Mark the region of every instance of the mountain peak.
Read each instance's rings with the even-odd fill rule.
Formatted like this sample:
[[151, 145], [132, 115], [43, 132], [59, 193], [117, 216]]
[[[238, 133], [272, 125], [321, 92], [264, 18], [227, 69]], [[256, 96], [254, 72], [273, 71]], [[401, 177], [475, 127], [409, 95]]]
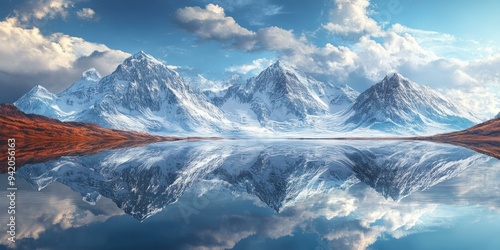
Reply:
[[163, 63], [157, 59], [141, 50], [137, 53], [126, 59], [125, 62], [136, 61], [140, 61], [140, 62], [144, 61], [150, 63], [163, 65]]
[[141, 50], [140, 51], [133, 55], [132, 54], [132, 58], [136, 59], [140, 59], [145, 58], [149, 56], [151, 56]]
[[124, 77], [129, 80], [134, 79], [141, 79], [147, 76], [150, 78], [154, 75], [158, 76], [161, 75], [165, 76], [166, 73], [168, 75], [173, 74], [178, 75], [178, 73], [168, 68], [167, 65], [150, 55], [142, 51], [137, 53], [124, 60], [122, 64], [120, 64], [112, 75], [116, 74], [121, 75], [122, 79]]
[[397, 73], [394, 73], [392, 77], [391, 78], [391, 79], [398, 80], [406, 79], [405, 77], [400, 74], [396, 72]]
[[279, 60], [278, 60], [272, 65], [278, 67], [281, 65], [283, 65], [283, 62]]
[[31, 89], [28, 93], [34, 95], [34, 94], [41, 95], [51, 95], [51, 94], [47, 89], [40, 85], [37, 85]]
[[382, 85], [382, 87], [387, 87], [391, 89], [395, 88], [406, 87], [412, 87], [412, 85], [411, 81], [400, 74], [399, 73], [395, 73], [391, 76], [387, 75], [383, 80], [383, 81], [375, 85]]
[[493, 118], [496, 119], [500, 119], [500, 112]]
[[83, 72], [81, 79], [83, 80], [98, 81], [101, 79], [101, 76], [99, 72], [94, 68], [91, 68]]
[[285, 70], [287, 70], [294, 68], [292, 67], [280, 60], [278, 60], [268, 68], [278, 69]]

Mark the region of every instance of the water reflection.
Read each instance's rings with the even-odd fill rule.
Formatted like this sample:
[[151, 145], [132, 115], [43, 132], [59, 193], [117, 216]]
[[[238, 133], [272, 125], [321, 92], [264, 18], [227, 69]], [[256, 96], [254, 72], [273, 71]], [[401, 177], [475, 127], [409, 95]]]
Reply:
[[[37, 238], [44, 231], [47, 243], [55, 224], [60, 228], [86, 231], [85, 237], [92, 238], [105, 227], [112, 231], [119, 225], [124, 234], [142, 234], [140, 230], [149, 231], [148, 242], [155, 242], [171, 248], [262, 248], [285, 247], [289, 244], [300, 249], [322, 248], [363, 249], [386, 237], [401, 238], [409, 234], [433, 230], [480, 210], [496, 218], [500, 193], [498, 160], [461, 147], [423, 142], [307, 141], [294, 142], [286, 141], [202, 141], [152, 144], [144, 147], [106, 151], [94, 155], [78, 157], [64, 157], [56, 161], [24, 166], [17, 174], [33, 187], [57, 201], [63, 200], [62, 195], [50, 190], [52, 183], [61, 183], [80, 195], [85, 202], [72, 201], [73, 206], [82, 208], [63, 213], [71, 223], [64, 226], [54, 223], [47, 225], [36, 234], [26, 234], [26, 238]], [[106, 202], [106, 213], [88, 212]], [[76, 226], [84, 224], [94, 228], [92, 232]], [[25, 211], [35, 220], [41, 220], [33, 211]], [[131, 239], [127, 246], [138, 244], [139, 238]], [[155, 230], [168, 231], [168, 236], [151, 232]], [[59, 234], [72, 234], [73, 230], [64, 230]], [[129, 221], [130, 216], [144, 223]], [[61, 217], [60, 212], [46, 217]], [[122, 211], [129, 215], [120, 215]]]

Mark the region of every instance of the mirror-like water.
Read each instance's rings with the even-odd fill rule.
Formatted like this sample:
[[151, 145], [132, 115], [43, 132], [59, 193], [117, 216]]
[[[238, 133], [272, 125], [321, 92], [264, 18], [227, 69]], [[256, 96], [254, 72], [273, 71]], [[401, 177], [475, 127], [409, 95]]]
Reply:
[[[61, 249], [158, 247], [169, 249], [431, 249], [455, 248], [498, 249], [500, 242], [495, 236], [500, 232], [500, 161], [464, 148], [444, 144], [404, 141], [250, 141], [239, 140], [159, 143], [141, 147], [106, 151], [93, 155], [77, 157], [64, 157], [54, 161], [24, 166], [17, 173], [19, 189], [17, 200], [17, 244], [9, 244], [6, 237], [0, 239], [8, 247]], [[6, 186], [7, 176], [1, 175], [2, 186]], [[6, 191], [0, 190], [2, 197], [6, 197]], [[8, 221], [3, 212], [1, 221]]]

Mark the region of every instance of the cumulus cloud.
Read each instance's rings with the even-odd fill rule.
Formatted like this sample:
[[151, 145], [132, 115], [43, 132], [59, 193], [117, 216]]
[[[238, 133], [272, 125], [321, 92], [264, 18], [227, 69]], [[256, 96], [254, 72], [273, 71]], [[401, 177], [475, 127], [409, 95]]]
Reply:
[[408, 64], [414, 67], [427, 64], [432, 61], [439, 59], [434, 53], [424, 50], [415, 40], [411, 35], [407, 34], [400, 35], [393, 32], [387, 32], [381, 37], [379, 43], [367, 35], [361, 37], [357, 43], [352, 47], [357, 56], [357, 60], [353, 63], [356, 65], [355, 73], [362, 75], [372, 81], [379, 81], [386, 75], [391, 73], [400, 71], [401, 67]]
[[439, 89], [443, 94], [463, 104], [470, 109], [479, 114], [481, 114], [481, 118], [485, 120], [494, 118], [492, 117], [500, 111], [500, 94], [498, 93], [498, 89], [496, 89], [485, 87], [473, 87], [466, 89]]
[[15, 17], [23, 24], [27, 24], [39, 21], [45, 19], [53, 19], [59, 17], [65, 18], [69, 15], [67, 9], [75, 5], [73, 0], [41, 0], [39, 1], [31, 1], [26, 4], [22, 9], [15, 12]]
[[224, 10], [220, 6], [209, 4], [205, 8], [195, 7], [187, 7], [177, 10], [175, 18], [179, 25], [186, 30], [195, 34], [202, 40], [214, 40], [220, 42], [229, 48], [242, 50], [247, 52], [264, 51], [277, 51], [285, 61], [289, 61], [299, 67], [309, 69], [305, 72], [317, 73], [345, 75], [345, 67], [349, 68], [352, 67], [354, 54], [346, 47], [336, 47], [331, 44], [326, 44], [325, 48], [320, 48], [308, 42], [305, 37], [298, 38], [294, 35], [292, 30], [286, 30], [275, 26], [262, 28], [256, 31], [252, 31], [245, 28], [236, 23], [234, 19], [225, 15]]
[[330, 10], [329, 17], [329, 22], [323, 25], [325, 29], [332, 33], [344, 35], [355, 34], [361, 34], [380, 35], [382, 32], [376, 21], [368, 16], [367, 12], [367, 8], [371, 3], [367, 0], [334, 0], [334, 7]]
[[0, 94], [0, 98], [9, 102], [14, 101], [36, 84], [40, 84], [55, 92], [61, 91], [79, 78], [82, 72], [93, 66], [103, 74], [110, 74], [121, 61], [130, 55], [118, 50], [114, 50], [102, 44], [88, 42], [81, 38], [75, 37], [60, 33], [45, 35], [36, 27], [30, 28], [22, 27], [18, 18], [12, 17], [0, 22], [0, 40], [2, 44], [0, 48], [0, 77], [0, 87], [11, 90], [9, 94]]
[[291, 30], [285, 30], [278, 27], [268, 27], [260, 29], [256, 32], [247, 29], [239, 25], [232, 17], [226, 16], [223, 8], [217, 5], [209, 4], [205, 8], [195, 7], [187, 7], [177, 10], [175, 15], [175, 19], [180, 26], [188, 31], [193, 33], [203, 40], [213, 40], [221, 42], [231, 48], [247, 51], [270, 50], [307, 50], [307, 45], [302, 42], [297, 40]]
[[77, 16], [82, 19], [87, 20], [91, 20], [95, 17], [95, 13], [96, 14], [94, 10], [90, 8], [82, 8], [82, 9], [76, 12]]
[[201, 1], [209, 5], [209, 3], [216, 4], [228, 11], [244, 10], [239, 13], [239, 17], [247, 21], [252, 25], [264, 26], [265, 21], [268, 17], [277, 15], [282, 13], [283, 6], [273, 4], [268, 1], [270, 0], [206, 0]]
[[231, 17], [226, 16], [222, 7], [212, 4], [208, 4], [205, 8], [195, 7], [187, 7], [177, 10], [175, 14], [175, 18], [179, 25], [188, 31], [194, 33], [204, 40], [215, 40], [220, 42], [227, 43], [234, 47], [244, 50], [251, 50], [254, 46], [255, 32], [249, 30], [242, 27]]

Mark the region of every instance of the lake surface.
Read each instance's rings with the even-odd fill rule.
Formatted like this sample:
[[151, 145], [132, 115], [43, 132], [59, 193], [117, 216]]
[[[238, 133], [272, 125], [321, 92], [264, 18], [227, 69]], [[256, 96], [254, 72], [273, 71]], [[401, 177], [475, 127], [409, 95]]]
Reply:
[[[9, 244], [6, 234], [2, 234], [0, 248], [14, 247], [21, 249], [227, 249], [500, 249], [500, 160], [464, 148], [445, 144], [405, 141], [346, 141], [222, 140], [220, 141], [175, 142], [157, 143], [142, 147], [104, 151], [94, 155], [65, 157], [53, 161], [23, 166], [17, 171], [16, 224], [16, 244]], [[0, 175], [2, 210], [7, 211], [7, 175]], [[7, 212], [0, 214], [2, 225], [7, 223]]]

